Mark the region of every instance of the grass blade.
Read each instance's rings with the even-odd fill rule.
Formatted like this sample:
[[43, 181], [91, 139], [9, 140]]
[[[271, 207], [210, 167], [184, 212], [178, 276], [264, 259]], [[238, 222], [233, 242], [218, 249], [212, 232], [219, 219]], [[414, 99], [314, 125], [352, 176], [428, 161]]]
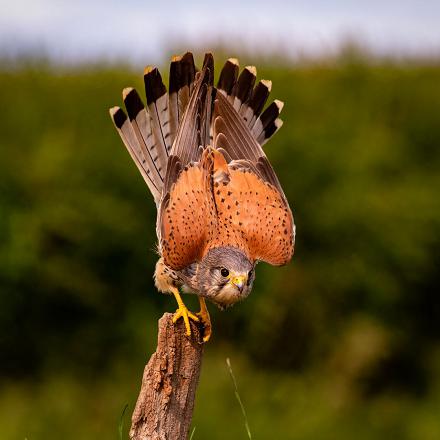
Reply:
[[240, 406], [243, 415], [245, 426], [248, 436], [249, 440], [253, 439], [252, 438], [248, 421], [246, 412], [240, 396], [238, 390], [237, 382], [236, 381], [232, 368], [231, 363], [229, 358], [227, 358], [226, 361], [232, 381], [234, 386], [234, 390], [236, 398]]
[[195, 433], [196, 428], [195, 425], [191, 433], [189, 440], [192, 440], [193, 438], [194, 433]]
[[118, 425], [119, 436], [119, 440], [122, 440], [123, 436], [124, 419], [125, 413], [128, 407], [128, 404], [126, 404], [124, 408], [120, 417], [119, 426]]

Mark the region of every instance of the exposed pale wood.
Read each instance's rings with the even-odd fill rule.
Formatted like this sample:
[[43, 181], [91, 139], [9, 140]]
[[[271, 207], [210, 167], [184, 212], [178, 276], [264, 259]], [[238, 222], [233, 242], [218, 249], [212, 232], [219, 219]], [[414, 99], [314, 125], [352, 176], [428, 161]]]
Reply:
[[192, 334], [189, 339], [186, 335], [182, 319], [175, 325], [172, 321], [172, 314], [166, 312], [159, 321], [158, 345], [156, 351], [151, 357], [144, 370], [141, 389], [132, 418], [132, 425], [130, 431], [130, 440], [187, 440], [192, 417], [196, 390], [200, 374], [203, 351], [203, 346], [199, 328], [192, 322]]

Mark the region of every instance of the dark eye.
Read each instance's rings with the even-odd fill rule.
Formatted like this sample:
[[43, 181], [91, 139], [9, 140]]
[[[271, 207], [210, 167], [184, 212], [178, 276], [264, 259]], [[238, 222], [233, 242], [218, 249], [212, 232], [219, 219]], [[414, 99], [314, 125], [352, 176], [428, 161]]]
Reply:
[[253, 273], [253, 270], [250, 270], [248, 273], [247, 282], [248, 287], [250, 284]]
[[221, 270], [221, 274], [223, 277], [227, 277], [229, 275], [229, 271], [227, 269], [223, 268]]

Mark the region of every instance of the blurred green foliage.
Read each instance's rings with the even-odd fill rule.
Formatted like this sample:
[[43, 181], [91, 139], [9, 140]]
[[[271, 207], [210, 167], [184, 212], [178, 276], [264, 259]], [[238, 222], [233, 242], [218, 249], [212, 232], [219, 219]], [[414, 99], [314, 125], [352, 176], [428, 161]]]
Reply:
[[[194, 439], [247, 438], [224, 359], [230, 356], [254, 438], [296, 439], [369, 439], [373, 438], [432, 439], [440, 437], [438, 410], [440, 403], [440, 309], [438, 297], [440, 254], [440, 66], [434, 63], [394, 63], [349, 56], [336, 60], [286, 66], [267, 62], [259, 66], [259, 77], [273, 79], [273, 95], [286, 102], [283, 127], [266, 148], [294, 211], [297, 228], [296, 254], [291, 264], [282, 268], [259, 265], [254, 291], [247, 301], [223, 313], [213, 310], [214, 338], [206, 347], [202, 376], [196, 403]], [[130, 84], [142, 90], [141, 72], [123, 66], [53, 67], [44, 63], [4, 63], [0, 71], [0, 277], [1, 297], [0, 320], [0, 438], [5, 439], [74, 439], [117, 438], [119, 418], [126, 402], [132, 411], [144, 364], [155, 345], [157, 318], [176, 307], [171, 298], [156, 293], [151, 279], [155, 261], [155, 208], [147, 189], [112, 126], [106, 110], [121, 101], [119, 90]]]

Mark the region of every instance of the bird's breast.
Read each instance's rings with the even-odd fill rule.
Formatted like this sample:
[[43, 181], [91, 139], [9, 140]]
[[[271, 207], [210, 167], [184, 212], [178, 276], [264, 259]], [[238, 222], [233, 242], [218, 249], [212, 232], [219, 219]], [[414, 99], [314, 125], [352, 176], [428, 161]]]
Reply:
[[248, 296], [249, 291], [241, 291], [233, 285], [227, 284], [218, 292], [214, 295], [208, 296], [209, 300], [218, 306], [222, 309], [227, 308], [242, 300]]

